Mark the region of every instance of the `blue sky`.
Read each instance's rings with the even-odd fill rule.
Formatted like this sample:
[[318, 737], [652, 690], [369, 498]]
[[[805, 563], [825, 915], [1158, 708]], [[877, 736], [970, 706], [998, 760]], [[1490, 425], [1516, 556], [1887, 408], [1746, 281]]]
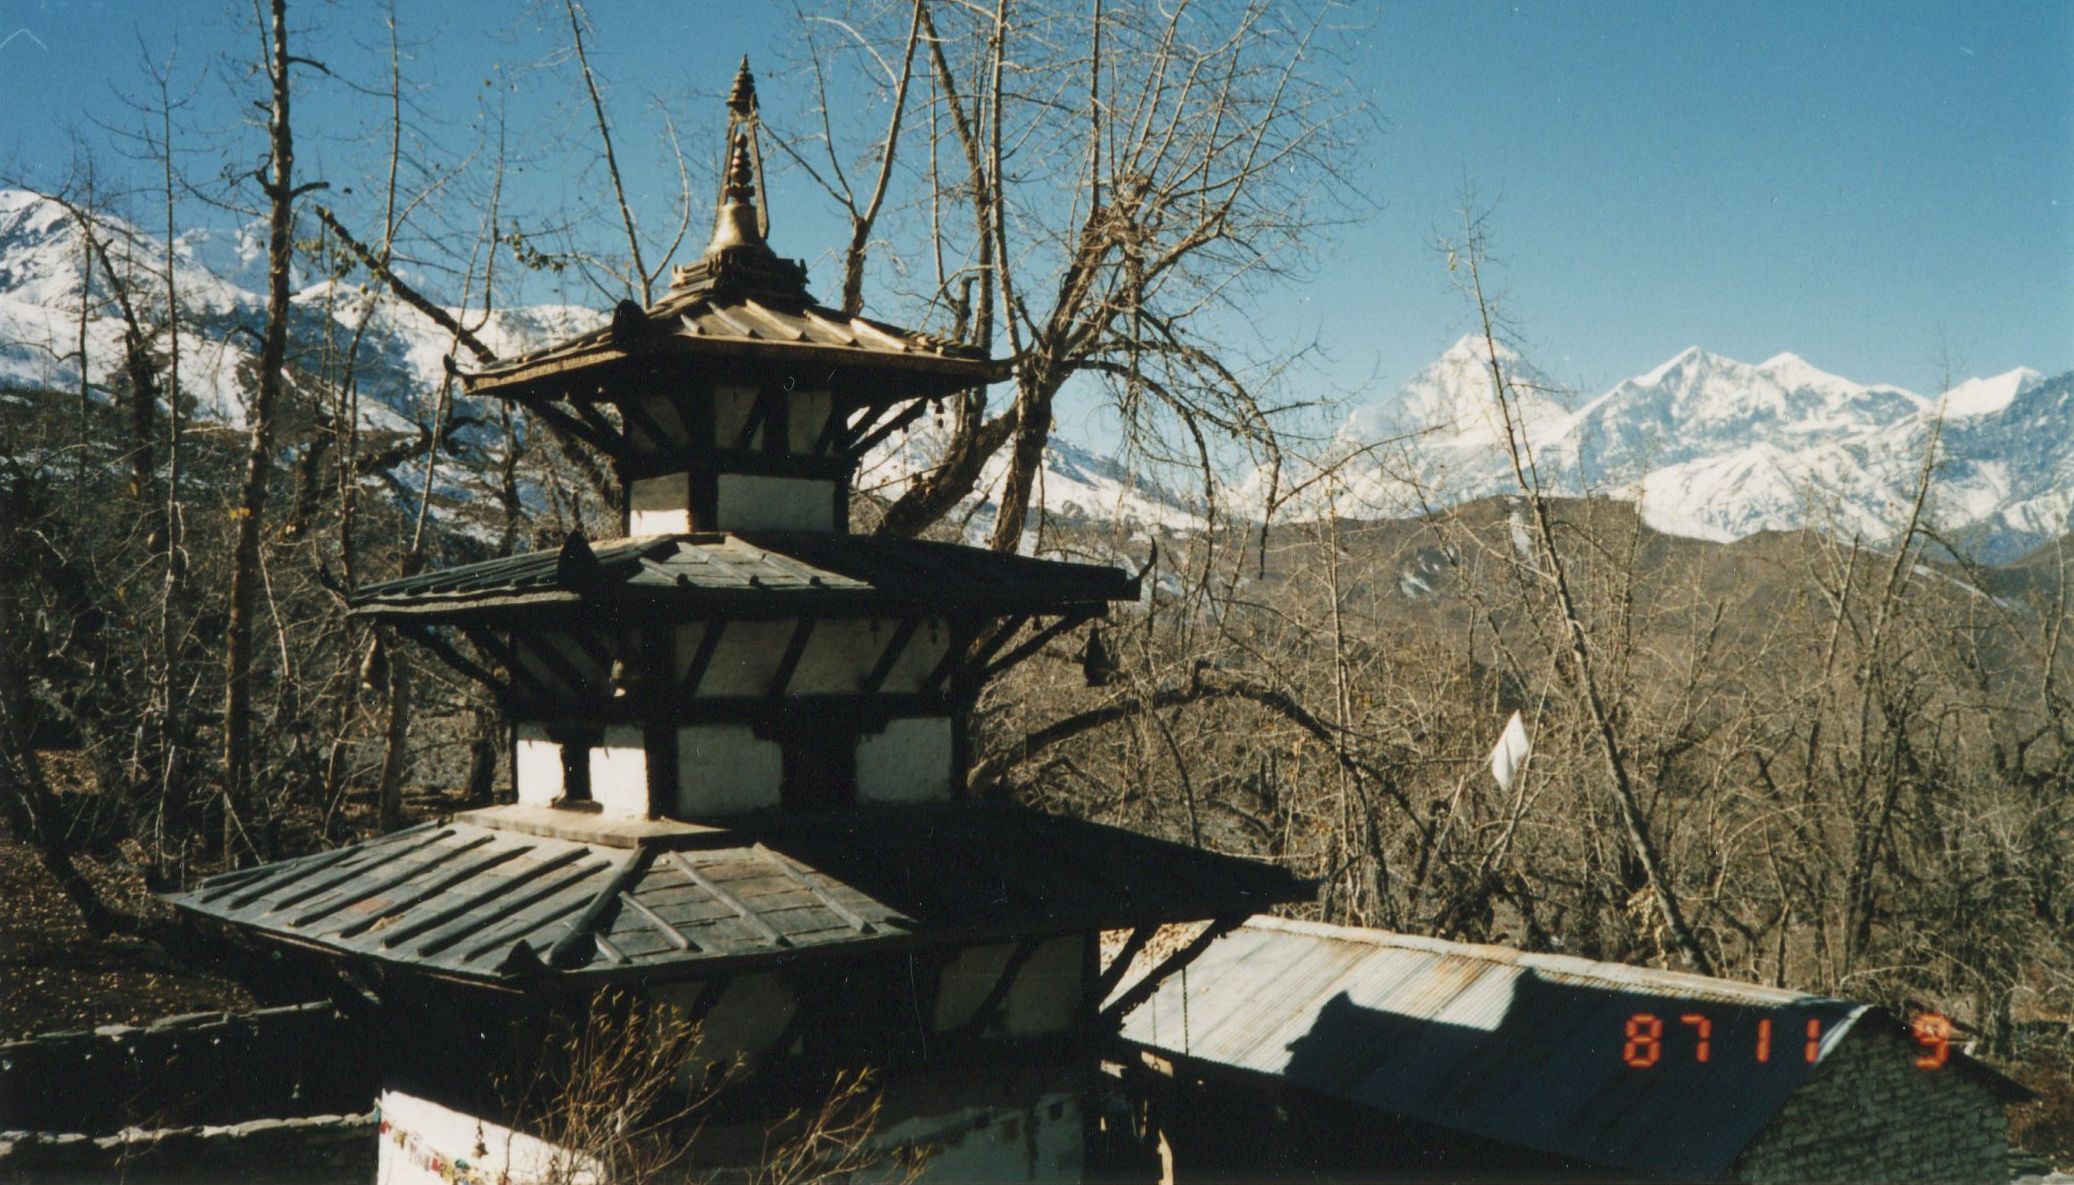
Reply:
[[[1349, 9], [1360, 31], [1348, 69], [1383, 123], [1352, 171], [1377, 210], [1337, 231], [1317, 273], [1271, 298], [1270, 327], [1295, 339], [1317, 335], [1326, 353], [1306, 381], [1344, 396], [1384, 395], [1440, 352], [1472, 322], [1431, 243], [1455, 223], [1465, 184], [1493, 208], [1500, 284], [1534, 360], [1560, 380], [1594, 392], [1694, 344], [1753, 362], [1787, 350], [1849, 377], [1931, 390], [1947, 357], [1956, 375], [2074, 368], [2074, 4], [1379, 3]], [[0, 175], [55, 186], [69, 167], [74, 132], [102, 155], [104, 176], [124, 168], [107, 127], [136, 124], [117, 96], [146, 93], [138, 62], [171, 52], [193, 124], [227, 128], [259, 86], [230, 63], [253, 52], [249, 9], [216, 1], [0, 0]], [[778, 64], [798, 28], [787, 6], [594, 0], [594, 63], [607, 83], [636, 197], [656, 224], [676, 181], [655, 141], [664, 106], [696, 152], [717, 132], [717, 100], [739, 55]], [[457, 145], [493, 95], [508, 104], [513, 140], [560, 142], [583, 131], [572, 67], [552, 60], [567, 32], [559, 10], [508, 0], [412, 1], [400, 7], [414, 101], [437, 139]], [[326, 61], [340, 77], [306, 79], [298, 98], [305, 174], [366, 185], [381, 103], [350, 86], [383, 77], [381, 6], [356, 0], [296, 0], [299, 49]], [[802, 178], [773, 171], [779, 248], [808, 259], [825, 294], [840, 226]], [[509, 182], [535, 208], [600, 194], [601, 178], [538, 164]], [[258, 158], [256, 132], [188, 135], [186, 166], [200, 176]], [[765, 66], [764, 94], [803, 83]]]

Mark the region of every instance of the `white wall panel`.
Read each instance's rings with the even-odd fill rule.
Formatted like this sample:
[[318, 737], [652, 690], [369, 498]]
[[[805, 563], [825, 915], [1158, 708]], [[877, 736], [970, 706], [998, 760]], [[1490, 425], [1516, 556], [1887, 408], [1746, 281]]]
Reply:
[[721, 816], [778, 807], [783, 769], [782, 749], [776, 743], [758, 739], [746, 724], [706, 724], [682, 728], [678, 732], [677, 816], [687, 818]]
[[953, 749], [951, 721], [946, 717], [912, 717], [892, 720], [879, 733], [867, 733], [858, 739], [856, 771], [859, 802], [867, 803], [898, 803], [946, 801], [951, 797]]

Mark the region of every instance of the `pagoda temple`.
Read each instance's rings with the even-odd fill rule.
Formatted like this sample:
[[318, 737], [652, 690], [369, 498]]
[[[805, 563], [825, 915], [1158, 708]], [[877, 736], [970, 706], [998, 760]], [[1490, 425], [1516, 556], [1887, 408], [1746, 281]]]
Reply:
[[[507, 718], [514, 799], [331, 851], [216, 876], [172, 899], [187, 915], [290, 950], [333, 977], [382, 1050], [382, 1182], [524, 1179], [543, 1149], [499, 1082], [516, 1046], [545, 1023], [629, 994], [702, 1027], [705, 1057], [737, 1058], [752, 1071], [740, 1121], [704, 1128], [712, 1158], [755, 1157], [764, 1118], [802, 1105], [831, 1069], [874, 1067], [885, 1095], [880, 1137], [934, 1148], [924, 1172], [943, 1180], [1077, 1180], [1100, 1167], [1098, 1059], [1122, 1015], [1215, 934], [1310, 887], [1280, 869], [967, 795], [970, 711], [988, 679], [1140, 593], [1130, 573], [944, 543], [851, 535], [848, 504], [858, 459], [941, 397], [1006, 377], [1008, 366], [980, 350], [816, 304], [803, 267], [768, 246], [753, 82], [745, 63], [728, 99], [727, 167], [712, 241], [651, 307], [622, 301], [604, 328], [460, 377], [469, 395], [509, 400], [583, 441], [609, 462], [624, 492], [625, 534], [413, 576], [357, 591], [350, 612], [419, 643], [488, 690]], [[1210, 930], [1119, 994], [1126, 970], [1160, 925], [1208, 921]], [[1105, 964], [1102, 933], [1130, 935]]]

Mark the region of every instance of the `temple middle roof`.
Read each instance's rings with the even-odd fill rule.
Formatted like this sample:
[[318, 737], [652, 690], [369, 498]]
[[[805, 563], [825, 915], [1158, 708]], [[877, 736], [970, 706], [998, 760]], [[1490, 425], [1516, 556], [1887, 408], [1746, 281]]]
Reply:
[[557, 550], [548, 549], [431, 572], [361, 588], [350, 599], [353, 615], [381, 619], [433, 620], [445, 615], [481, 620], [484, 609], [515, 610], [609, 603], [712, 611], [756, 609], [779, 614], [816, 611], [1047, 612], [1139, 598], [1140, 581], [1117, 568], [1007, 554], [956, 544], [818, 532], [663, 535], [603, 542], [594, 548], [578, 539]]

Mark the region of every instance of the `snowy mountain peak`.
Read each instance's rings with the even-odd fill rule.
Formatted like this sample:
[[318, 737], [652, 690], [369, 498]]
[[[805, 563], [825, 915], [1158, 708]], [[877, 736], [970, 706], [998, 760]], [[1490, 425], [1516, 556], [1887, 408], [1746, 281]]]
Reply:
[[1501, 341], [1494, 342], [1480, 333], [1470, 333], [1464, 335], [1451, 345], [1436, 361], [1435, 366], [1470, 364], [1487, 367], [1494, 354], [1501, 365], [1520, 362], [1520, 354]]
[[2006, 409], [2023, 393], [2043, 382], [2046, 376], [2028, 368], [2018, 368], [1996, 376], [1970, 379], [1947, 390], [1941, 400], [1944, 413], [1950, 419], [1968, 418], [1992, 414]]
[[1709, 369], [1717, 362], [1725, 361], [1696, 345], [1685, 348], [1657, 367], [1630, 382], [1640, 386], [1659, 386], [1674, 375], [1692, 373]]

